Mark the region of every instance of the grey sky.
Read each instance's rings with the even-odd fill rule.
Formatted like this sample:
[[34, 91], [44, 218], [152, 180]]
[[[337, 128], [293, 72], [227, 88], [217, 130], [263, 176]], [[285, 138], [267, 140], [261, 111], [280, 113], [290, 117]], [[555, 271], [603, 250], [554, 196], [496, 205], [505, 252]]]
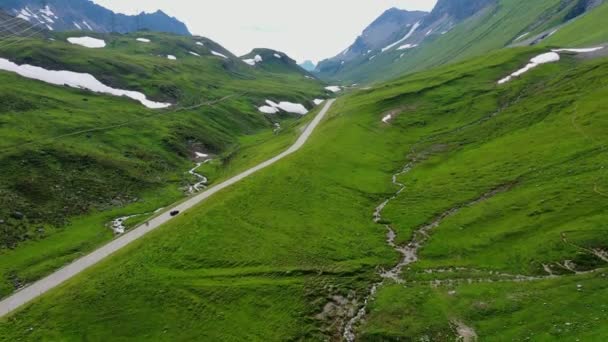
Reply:
[[265, 47], [281, 50], [300, 62], [305, 59], [318, 60], [335, 55], [353, 42], [363, 29], [385, 10], [391, 7], [396, 7], [411, 10], [430, 10], [437, 0], [308, 0], [304, 1], [286, 0], [221, 0], [217, 1], [205, 0], [94, 0], [95, 2], [119, 12], [131, 14], [142, 11], [151, 12], [159, 9], [186, 22], [191, 32], [213, 39], [239, 56], [256, 47]]

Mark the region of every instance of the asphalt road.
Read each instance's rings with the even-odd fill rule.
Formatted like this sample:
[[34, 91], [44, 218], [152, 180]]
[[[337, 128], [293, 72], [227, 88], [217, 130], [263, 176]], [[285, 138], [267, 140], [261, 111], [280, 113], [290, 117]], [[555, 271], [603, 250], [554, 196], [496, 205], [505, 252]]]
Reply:
[[306, 128], [295, 143], [285, 151], [270, 159], [231, 178], [167, 210], [160, 215], [148, 221], [148, 223], [137, 227], [100, 248], [45, 277], [18, 291], [0, 302], [0, 318], [16, 309], [40, 296], [108, 257], [112, 254], [167, 222], [173, 219], [169, 212], [177, 210], [181, 213], [191, 208], [220, 191], [271, 165], [297, 151], [302, 147], [329, 110], [335, 100], [328, 100], [320, 112]]

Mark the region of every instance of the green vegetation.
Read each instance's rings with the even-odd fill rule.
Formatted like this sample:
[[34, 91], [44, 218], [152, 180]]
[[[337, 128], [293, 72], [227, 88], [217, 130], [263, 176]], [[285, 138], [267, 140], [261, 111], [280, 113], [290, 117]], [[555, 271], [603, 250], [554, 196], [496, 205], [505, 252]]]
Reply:
[[591, 44], [604, 43], [608, 42], [608, 28], [605, 22], [608, 15], [608, 3], [604, 3], [596, 9], [569, 23], [563, 27], [556, 33], [550, 37], [543, 43], [549, 45], [567, 46], [582, 47], [586, 47]]
[[[350, 309], [358, 308], [372, 283], [379, 281], [378, 270], [393, 267], [399, 254], [386, 244], [384, 227], [371, 221], [374, 208], [397, 191], [390, 178], [411, 160], [415, 167], [397, 179], [407, 187], [383, 210], [383, 221], [395, 228], [399, 245], [410, 241], [417, 229], [453, 208], [462, 208], [441, 221], [419, 253], [420, 260], [403, 271], [404, 284], [394, 285], [387, 279], [370, 305], [370, 313], [356, 331], [363, 340], [454, 339], [457, 323], [471, 327], [482, 340], [596, 339], [608, 332], [599, 322], [606, 319], [605, 261], [599, 256], [608, 249], [605, 196], [608, 192], [605, 100], [608, 93], [608, 59], [583, 60], [564, 53], [561, 62], [543, 65], [502, 86], [495, 82], [523, 65], [544, 48], [501, 49], [487, 56], [409, 76], [341, 98], [301, 151], [223, 192], [0, 322], [0, 335], [6, 340], [96, 340], [136, 338], [172, 340], [263, 340], [338, 339]], [[503, 186], [504, 190], [477, 202], [482, 195]], [[388, 112], [394, 117], [387, 125], [380, 121]]]
[[[487, 53], [517, 43], [517, 39], [526, 33], [528, 38], [564, 23], [575, 3], [556, 0], [540, 0], [536, 1], [516, 0], [499, 0], [496, 5], [488, 8], [458, 24], [447, 33], [440, 35], [432, 35], [427, 38], [416, 48], [405, 50], [397, 50], [380, 53], [371, 61], [369, 55], [363, 56], [357, 61], [347, 64], [335, 75], [321, 75], [322, 78], [329, 78], [346, 82], [363, 82], [386, 81], [398, 75], [420, 71], [460, 61]], [[589, 24], [578, 24], [579, 19], [574, 20], [571, 26], [577, 27], [584, 25], [588, 30], [584, 33], [574, 28], [565, 30], [563, 36], [580, 34], [577, 42], [597, 42], [606, 37], [600, 23], [605, 17], [605, 4], [586, 15], [584, 21]], [[557, 39], [549, 42], [558, 42]]]
[[[0, 298], [111, 239], [113, 234], [107, 227], [110, 221], [125, 215], [148, 213], [184, 198], [184, 187], [196, 181], [186, 172], [194, 166], [195, 151], [210, 154], [217, 162], [215, 169], [205, 168], [212, 182], [277, 153], [295, 139], [300, 125], [309, 118], [285, 114], [263, 115], [256, 110], [266, 99], [299, 102], [312, 109], [312, 98], [324, 97], [325, 91], [319, 81], [306, 79], [302, 73], [291, 72], [271, 73], [245, 65], [218, 45], [204, 38], [183, 37], [147, 32], [124, 35], [93, 35], [106, 40], [108, 47], [101, 49], [90, 49], [65, 43], [64, 39], [81, 33], [55, 33], [55, 41], [26, 40], [1, 51], [0, 56], [19, 63], [91, 73], [103, 82], [119, 88], [141, 91], [158, 101], [170, 101], [176, 105], [166, 110], [150, 110], [129, 99], [93, 94], [87, 91], [53, 86], [5, 72], [0, 72], [0, 167]], [[229, 55], [228, 59], [210, 55], [211, 50]], [[179, 59], [172, 61], [160, 55], [175, 54]], [[137, 37], [146, 37], [151, 43], [136, 42]], [[274, 133], [275, 124], [282, 124], [282, 129]], [[139, 220], [134, 218], [127, 223], [132, 226]], [[200, 57], [188, 53], [196, 50]]]

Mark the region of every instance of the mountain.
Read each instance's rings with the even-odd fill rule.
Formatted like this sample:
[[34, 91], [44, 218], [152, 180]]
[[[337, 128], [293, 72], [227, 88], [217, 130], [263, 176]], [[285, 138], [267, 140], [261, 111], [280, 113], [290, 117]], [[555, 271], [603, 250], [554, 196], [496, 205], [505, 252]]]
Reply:
[[[301, 150], [214, 196], [95, 266], [1, 320], [0, 335], [7, 341], [75, 340], [262, 341], [603, 341], [608, 334], [606, 323], [608, 248], [608, 148], [608, 59], [605, 51], [586, 53], [559, 52], [559, 60], [540, 65], [501, 85], [497, 81], [528, 65], [530, 60], [551, 52], [551, 46], [504, 48], [343, 94], [335, 103]], [[164, 145], [217, 132], [234, 132], [249, 115], [252, 101], [245, 97], [192, 113], [165, 113], [152, 122], [50, 142], [2, 161], [0, 182], [17, 178], [10, 190], [31, 193], [36, 206], [63, 192], [84, 198], [110, 184], [126, 193], [133, 190], [133, 178], [144, 184], [158, 176], [159, 168], [181, 180], [176, 165]], [[75, 126], [142, 115], [130, 103], [109, 98], [26, 82], [0, 72], [2, 93], [1, 137], [18, 143], [32, 131], [38, 136], [65, 118]], [[48, 237], [0, 255], [4, 289], [27, 282], [43, 268], [63, 265], [62, 261], [81, 255], [73, 231], [95, 238], [104, 228], [87, 216], [79, 225], [69, 226]], [[204, 67], [195, 56], [161, 61], [143, 54], [137, 58], [144, 70], [138, 78], [155, 78], [148, 70], [161, 71], [155, 82], [192, 83], [192, 89], [201, 88], [198, 94], [253, 92], [252, 98], [296, 86], [262, 78], [263, 69], [235, 61], [242, 77], [259, 75], [259, 82], [206, 83], [203, 75], [221, 70], [220, 58]], [[146, 222], [169, 189], [131, 203], [132, 197], [115, 197], [131, 204], [123, 210], [100, 212], [107, 220], [143, 213], [126, 221], [133, 224]], [[283, 149], [290, 145], [285, 136], [265, 141], [249, 136], [241, 138], [257, 147], [225, 159], [242, 166], [265, 159], [263, 151]], [[583, 39], [603, 29], [606, 12], [600, 7], [568, 25], [567, 37]], [[132, 74], [140, 71], [129, 52], [137, 48], [119, 39], [114, 51], [96, 50]], [[57, 184], [59, 167], [52, 159], [56, 148], [69, 153], [62, 162], [69, 163], [63, 182]], [[170, 44], [159, 37], [149, 36], [155, 50]], [[54, 232], [46, 226], [32, 231], [33, 239]], [[55, 255], [59, 245], [65, 246], [65, 259]], [[79, 57], [84, 60], [96, 56], [92, 53]]]
[[324, 77], [339, 74], [340, 70], [348, 63], [364, 58], [364, 56], [371, 56], [378, 51], [407, 34], [411, 29], [411, 27], [427, 15], [427, 12], [401, 10], [396, 8], [391, 8], [385, 12], [364, 30], [362, 34], [356, 39], [354, 43], [338, 55], [320, 62], [316, 67], [315, 72]]
[[85, 30], [97, 32], [112, 32], [125, 33], [144, 30], [173, 33], [181, 35], [191, 35], [185, 24], [177, 19], [169, 16], [160, 10], [153, 13], [141, 13], [137, 15], [131, 15], [117, 14], [88, 0], [3, 0], [0, 5], [7, 13], [12, 14], [35, 25], [49, 30], [64, 31]]
[[312, 72], [315, 70], [316, 66], [312, 61], [308, 60], [307, 60], [300, 64], [300, 65], [303, 69], [307, 71]]
[[[53, 40], [43, 37], [28, 37], [0, 45], [0, 137], [0, 246], [0, 298], [83, 253], [113, 238], [112, 222], [128, 213], [148, 213], [184, 198], [201, 179], [188, 171], [210, 157], [214, 160], [197, 169], [212, 184], [230, 172], [240, 169], [253, 158], [265, 158], [283, 147], [308, 119], [301, 111], [315, 109], [314, 100], [326, 95], [324, 85], [316, 79], [304, 77], [305, 72], [286, 56], [266, 58], [272, 50], [256, 50], [269, 61], [252, 68], [212, 39], [147, 31], [127, 33], [49, 32]], [[268, 100], [292, 104], [298, 111], [283, 107], [280, 113], [266, 113], [261, 110]]]
[[286, 74], [293, 73], [303, 76], [313, 77], [310, 73], [297, 64], [297, 62], [284, 53], [276, 50], [264, 48], [256, 48], [247, 54], [239, 57], [244, 62], [252, 67], [262, 69], [269, 72]]
[[413, 72], [475, 56], [519, 42], [526, 45], [537, 44], [563, 25], [594, 9], [602, 1], [579, 0], [565, 2], [561, 0], [547, 0], [531, 2], [523, 0], [516, 0], [499, 3], [495, 0], [439, 0], [430, 14], [424, 15], [404, 37], [388, 39], [391, 43], [384, 48], [345, 62], [338, 67], [335, 57], [320, 63], [315, 71], [319, 77], [329, 80], [360, 83], [389, 79], [401, 74]]
[[31, 24], [26, 20], [13, 16], [1, 10], [0, 11], [0, 38], [6, 36], [26, 36], [30, 35], [39, 36], [43, 36], [45, 32], [40, 32]]

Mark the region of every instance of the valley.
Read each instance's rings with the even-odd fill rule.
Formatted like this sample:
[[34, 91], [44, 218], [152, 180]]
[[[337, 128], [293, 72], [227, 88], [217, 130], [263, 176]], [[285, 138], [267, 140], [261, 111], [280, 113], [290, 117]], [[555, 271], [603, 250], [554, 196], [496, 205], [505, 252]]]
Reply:
[[608, 32], [602, 24], [608, 4], [602, 1], [439, 0], [431, 12], [389, 9], [377, 19], [342, 53], [305, 70], [286, 52], [260, 46], [239, 57], [210, 38], [148, 30], [116, 33], [57, 30], [0, 42], [0, 89], [0, 340], [169, 340], [226, 341], [604, 341], [607, 336], [608, 216]]

